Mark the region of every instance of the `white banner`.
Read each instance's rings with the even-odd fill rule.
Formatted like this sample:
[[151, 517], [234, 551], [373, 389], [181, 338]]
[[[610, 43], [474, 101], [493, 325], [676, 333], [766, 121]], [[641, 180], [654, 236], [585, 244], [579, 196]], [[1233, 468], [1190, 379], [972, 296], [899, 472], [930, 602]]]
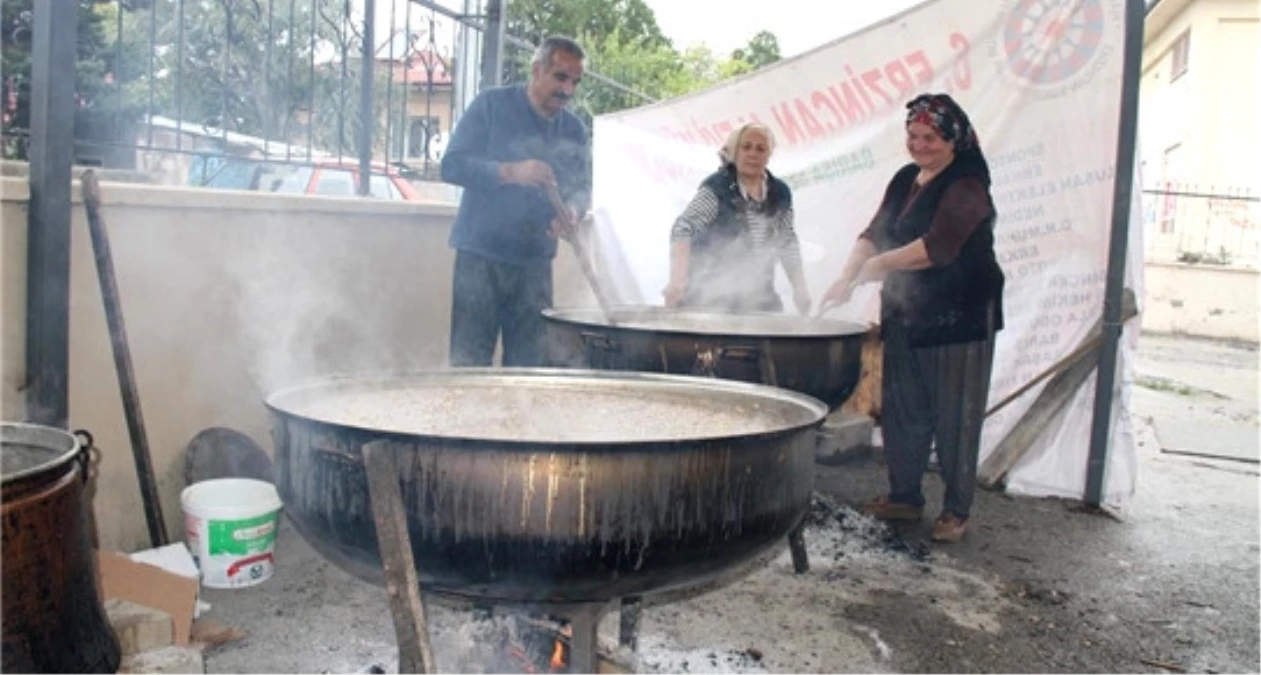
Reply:
[[[909, 159], [904, 148], [904, 104], [918, 92], [950, 92], [971, 116], [993, 172], [999, 258], [1008, 280], [1004, 300], [1006, 328], [998, 338], [990, 405], [1027, 383], [1078, 346], [1102, 313], [1120, 106], [1124, 0], [932, 0], [860, 32], [713, 89], [594, 120], [594, 212], [622, 302], [658, 304], [667, 279], [669, 230], [703, 178], [718, 167], [717, 150], [733, 127], [753, 119], [769, 125], [778, 137], [769, 170], [791, 184], [810, 293], [816, 300], [836, 277], [859, 232], [867, 226], [893, 173]], [[1094, 385], [1092, 376], [1067, 409], [1008, 476], [1008, 489], [1020, 493], [1080, 498], [1084, 492]], [[1105, 482], [1105, 502], [1116, 503], [1133, 493], [1137, 455], [1128, 412], [1129, 374], [1137, 321], [1128, 326], [1113, 414], [1114, 429]], [[1031, 406], [1042, 384], [986, 421], [982, 452], [984, 458]], [[1135, 190], [1126, 285], [1142, 299], [1141, 215]], [[870, 286], [856, 295], [852, 310], [871, 323], [878, 319], [877, 291]], [[788, 285], [780, 272], [779, 288], [790, 308]]]

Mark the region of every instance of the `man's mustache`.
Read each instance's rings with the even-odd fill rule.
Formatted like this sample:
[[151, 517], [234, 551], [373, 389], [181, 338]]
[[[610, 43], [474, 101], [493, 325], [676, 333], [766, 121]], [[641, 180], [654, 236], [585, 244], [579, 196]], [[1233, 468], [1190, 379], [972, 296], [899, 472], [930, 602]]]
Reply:
[[557, 93], [552, 96], [557, 99], [561, 101], [569, 101], [573, 96], [563, 93]]

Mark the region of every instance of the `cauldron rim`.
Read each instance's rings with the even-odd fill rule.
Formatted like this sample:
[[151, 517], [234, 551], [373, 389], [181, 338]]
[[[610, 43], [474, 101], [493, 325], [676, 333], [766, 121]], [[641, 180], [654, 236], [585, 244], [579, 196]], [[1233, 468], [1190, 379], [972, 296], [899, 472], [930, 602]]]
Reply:
[[[557, 453], [570, 449], [576, 452], [606, 451], [613, 452], [626, 449], [672, 451], [680, 448], [715, 443], [754, 443], [793, 434], [823, 424], [829, 412], [828, 405], [815, 397], [787, 389], [760, 384], [722, 379], [632, 371], [617, 371], [553, 368], [476, 368], [462, 367], [400, 371], [380, 371], [352, 374], [339, 374], [308, 378], [274, 391], [264, 398], [264, 406], [274, 414], [306, 423], [342, 429], [375, 437], [411, 443], [428, 443], [465, 447], [492, 447], [503, 450], [536, 452], [543, 448]], [[572, 380], [579, 379], [637, 381], [690, 386], [699, 393], [707, 389], [733, 394], [753, 395], [798, 406], [809, 412], [808, 419], [757, 432], [733, 434], [720, 434], [664, 439], [610, 439], [583, 441], [524, 440], [479, 437], [453, 434], [424, 434], [350, 424], [304, 415], [285, 407], [282, 400], [322, 386], [371, 380], [392, 381], [416, 377], [464, 376], [463, 375], [503, 377], [549, 377]]]
[[[784, 321], [799, 318], [805, 323], [821, 329], [810, 332], [776, 331], [750, 331], [710, 330], [698, 327], [640, 326], [607, 320], [600, 310], [586, 307], [557, 307], [542, 310], [543, 319], [559, 323], [608, 330], [661, 334], [704, 339], [790, 340], [826, 340], [867, 335], [874, 326], [867, 323], [822, 317], [798, 317], [774, 312], [751, 312], [729, 313], [701, 308], [673, 309], [658, 305], [619, 305], [609, 309], [615, 320], [619, 313], [690, 316], [722, 317]], [[821, 330], [826, 326], [833, 326], [836, 330]]]
[[59, 475], [65, 465], [74, 462], [82, 449], [80, 440], [75, 434], [59, 428], [27, 422], [14, 422], [2, 421], [0, 425], [0, 448], [6, 443], [19, 443], [36, 446], [49, 452], [49, 459], [33, 466], [9, 473], [0, 472], [0, 485], [8, 487], [25, 480], [51, 473]]

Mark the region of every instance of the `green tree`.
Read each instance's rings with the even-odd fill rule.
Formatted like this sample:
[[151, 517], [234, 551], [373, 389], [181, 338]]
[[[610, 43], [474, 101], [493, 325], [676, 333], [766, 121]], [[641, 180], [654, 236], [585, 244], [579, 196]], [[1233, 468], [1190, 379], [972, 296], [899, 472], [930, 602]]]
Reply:
[[[28, 150], [27, 135], [30, 129], [31, 67], [34, 13], [34, 0], [0, 0], [0, 114], [0, 134], [3, 138], [1, 151], [6, 159], [26, 159]], [[79, 5], [77, 17], [75, 92], [76, 98], [75, 125], [82, 139], [86, 130], [98, 130], [110, 127], [117, 109], [110, 110], [110, 93], [113, 87], [105, 79], [114, 66], [115, 54], [109, 47], [106, 24], [115, 6], [111, 0], [77, 0]]]
[[732, 60], [746, 62], [753, 71], [781, 60], [781, 52], [777, 37], [769, 31], [763, 30], [754, 35], [749, 41], [745, 47], [734, 50], [731, 56]]
[[137, 55], [122, 64], [124, 96], [127, 101], [142, 102], [147, 110], [152, 95], [152, 113], [178, 120], [185, 125], [227, 130], [277, 140], [290, 140], [295, 134], [297, 112], [311, 108], [320, 81], [332, 77], [323, 63], [312, 68], [312, 54], [322, 46], [335, 42], [330, 24], [340, 25], [329, 1], [300, 7], [291, 20], [285, 3], [270, 4], [248, 0], [212, 0], [178, 3], [174, 0], [155, 0], [149, 9], [129, 13], [124, 20], [124, 53]]
[[[692, 45], [679, 52], [661, 32], [654, 14], [643, 0], [513, 0], [509, 4], [506, 30], [509, 34], [536, 43], [551, 34], [569, 35], [580, 40], [588, 54], [587, 69], [655, 99], [665, 99], [706, 88], [724, 80], [744, 74], [779, 59], [778, 41], [772, 33], [763, 31], [754, 36], [746, 47], [736, 51], [730, 58], [720, 59], [706, 45]], [[574, 109], [588, 121], [594, 116], [646, 104], [644, 98], [587, 76], [574, 102]], [[506, 51], [504, 76], [505, 82], [523, 82], [528, 79], [530, 54], [525, 48], [513, 47]]]
[[537, 44], [549, 35], [559, 34], [574, 37], [582, 35], [602, 36], [617, 33], [620, 37], [619, 42], [628, 41], [636, 46], [648, 49], [670, 46], [670, 42], [661, 31], [653, 11], [643, 0], [511, 0], [508, 4], [506, 31], [510, 34]]
[[[512, 0], [508, 4], [505, 30], [510, 35], [537, 44], [550, 35], [563, 35], [579, 39], [589, 56], [589, 66], [600, 61], [599, 52], [607, 49], [610, 53], [604, 60], [611, 63], [624, 61], [631, 54], [641, 55], [653, 63], [663, 50], [670, 51], [671, 45], [660, 29], [653, 11], [643, 0]], [[506, 49], [503, 70], [503, 81], [511, 83], [528, 81], [532, 52], [520, 47]], [[611, 93], [588, 100], [588, 104], [624, 95]], [[606, 111], [597, 103], [596, 114]], [[596, 72], [609, 76], [597, 67]]]
[[[693, 85], [690, 75], [679, 67], [679, 55], [666, 44], [648, 46], [624, 38], [619, 30], [600, 36], [580, 36], [588, 55], [587, 68], [638, 92], [656, 99], [666, 98], [691, 90]], [[578, 91], [572, 107], [588, 122], [596, 115], [638, 106], [647, 102], [643, 98], [588, 76]]]

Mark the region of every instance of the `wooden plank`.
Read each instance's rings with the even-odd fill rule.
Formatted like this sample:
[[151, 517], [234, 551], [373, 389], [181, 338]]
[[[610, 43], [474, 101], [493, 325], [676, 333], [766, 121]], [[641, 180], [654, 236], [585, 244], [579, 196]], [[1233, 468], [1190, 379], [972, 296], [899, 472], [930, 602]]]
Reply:
[[872, 418], [878, 423], [880, 419], [881, 409], [882, 375], [883, 346], [880, 336], [880, 330], [878, 326], [868, 332], [863, 342], [861, 358], [862, 362], [860, 379], [855, 391], [842, 407], [842, 411]]
[[393, 451], [386, 441], [375, 441], [365, 445], [362, 450], [380, 555], [383, 567], [386, 589], [398, 644], [400, 673], [434, 673], [434, 664], [418, 576], [407, 526], [407, 513], [403, 503]]
[[160, 547], [168, 544], [168, 539], [138, 387], [131, 350], [122, 307], [108, 231], [101, 209], [100, 187], [94, 171], [88, 169], [81, 176], [81, 189], [104, 307], [126, 425], [132, 445], [133, 455], [151, 546]]
[[[1050, 381], [1027, 411], [979, 467], [977, 474], [978, 483], [984, 488], [993, 488], [999, 485], [1009, 470], [1013, 468], [1064, 409], [1097, 366], [1102, 341], [1101, 321], [1097, 321], [1079, 346], [1069, 355], [1035, 378], [1035, 382], [1055, 373]], [[1136, 297], [1131, 289], [1125, 289], [1122, 302], [1122, 320], [1127, 321], [1137, 315]], [[988, 412], [987, 416], [1009, 403], [1030, 388], [1027, 384]]]
[[992, 488], [999, 484], [1011, 468], [1015, 465], [1050, 424], [1064, 409], [1097, 366], [1100, 348], [1096, 345], [1083, 353], [1065, 369], [1053, 378], [1030, 408], [979, 467], [977, 476], [980, 486]]

